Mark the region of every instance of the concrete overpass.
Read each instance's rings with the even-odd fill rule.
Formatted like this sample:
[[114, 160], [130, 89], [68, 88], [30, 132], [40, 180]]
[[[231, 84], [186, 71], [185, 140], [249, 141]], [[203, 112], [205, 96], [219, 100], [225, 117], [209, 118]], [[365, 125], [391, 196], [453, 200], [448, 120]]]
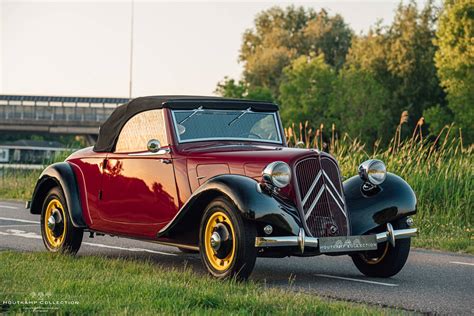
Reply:
[[2, 95], [0, 95], [0, 132], [20, 132], [43, 133], [64, 134], [85, 135], [89, 137], [96, 138], [98, 134], [100, 124], [105, 120], [118, 105], [128, 102], [129, 99], [121, 98], [73, 97], [49, 96]]

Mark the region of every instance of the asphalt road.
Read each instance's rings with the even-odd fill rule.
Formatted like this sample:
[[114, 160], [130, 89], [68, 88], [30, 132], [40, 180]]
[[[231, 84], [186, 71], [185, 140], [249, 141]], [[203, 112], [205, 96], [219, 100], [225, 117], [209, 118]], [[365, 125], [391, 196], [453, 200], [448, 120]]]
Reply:
[[[434, 313], [455, 315], [474, 314], [474, 256], [412, 249], [408, 262], [402, 271], [394, 277], [388, 279], [370, 278], [364, 276], [357, 270], [348, 256], [336, 257], [323, 256], [306, 258], [293, 257], [280, 259], [268, 258], [259, 258], [251, 278], [266, 285], [280, 287], [298, 291], [305, 291], [320, 296], [400, 308], [426, 313]], [[199, 273], [205, 273], [198, 255], [180, 253], [176, 248], [121, 238], [104, 236], [91, 239], [85, 234], [82, 246], [78, 254], [83, 256], [98, 255], [150, 259], [165, 267], [181, 267], [186, 264]], [[0, 250], [10, 249], [25, 251], [45, 251], [40, 235], [39, 216], [29, 214], [22, 203], [14, 202], [0, 201]]]

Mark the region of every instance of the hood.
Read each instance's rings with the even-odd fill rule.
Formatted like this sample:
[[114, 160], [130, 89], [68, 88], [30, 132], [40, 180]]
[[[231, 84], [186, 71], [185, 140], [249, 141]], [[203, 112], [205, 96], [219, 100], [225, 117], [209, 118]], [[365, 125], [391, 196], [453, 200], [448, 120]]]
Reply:
[[[190, 148], [181, 153], [188, 159], [188, 169], [197, 169], [198, 176], [207, 178], [215, 173], [228, 173], [245, 175], [252, 178], [260, 179], [263, 170], [267, 164], [276, 161], [282, 161], [288, 163], [291, 167], [297, 161], [305, 157], [317, 155], [329, 155], [314, 149], [307, 149], [291, 148], [279, 146], [246, 144], [222, 144], [216, 145], [215, 144], [206, 146]], [[199, 171], [205, 169], [208, 171], [201, 175]]]

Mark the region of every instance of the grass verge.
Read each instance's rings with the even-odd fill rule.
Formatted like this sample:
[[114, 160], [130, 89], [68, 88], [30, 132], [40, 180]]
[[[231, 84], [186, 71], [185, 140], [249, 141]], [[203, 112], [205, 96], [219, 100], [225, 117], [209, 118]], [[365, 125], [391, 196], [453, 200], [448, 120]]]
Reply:
[[[196, 275], [190, 268], [176, 269], [163, 268], [151, 262], [123, 259], [113, 259], [93, 256], [75, 257], [46, 253], [21, 253], [6, 251], [0, 253], [0, 293], [1, 312], [35, 312], [45, 311], [58, 313], [103, 314], [185, 314], [260, 314], [331, 315], [337, 314], [356, 315], [373, 315], [388, 314], [386, 309], [359, 304], [322, 299], [311, 295], [271, 288], [252, 282], [219, 281], [206, 276]], [[19, 301], [32, 304], [13, 304]]]

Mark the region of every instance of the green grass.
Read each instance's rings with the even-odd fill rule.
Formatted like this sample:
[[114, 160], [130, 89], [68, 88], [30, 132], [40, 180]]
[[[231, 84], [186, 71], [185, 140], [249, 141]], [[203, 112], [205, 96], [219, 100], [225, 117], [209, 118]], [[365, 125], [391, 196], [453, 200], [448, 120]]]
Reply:
[[220, 281], [194, 273], [190, 268], [164, 268], [155, 263], [128, 259], [113, 259], [93, 256], [75, 257], [46, 253], [32, 253], [0, 252], [0, 304], [0, 311], [17, 312], [31, 312], [33, 308], [52, 307], [41, 303], [21, 305], [12, 303], [16, 301], [44, 301], [48, 302], [65, 301], [75, 303], [53, 306], [53, 312], [83, 314], [181, 314], [185, 315], [192, 314], [200, 315], [205, 314], [222, 315], [226, 314], [307, 315], [377, 315], [398, 312], [390, 310], [353, 303], [330, 300], [299, 292], [286, 291], [251, 282]]
[[25, 200], [30, 200], [37, 180], [40, 174], [41, 174], [41, 170], [19, 170], [7, 168], [0, 168], [0, 199]]

